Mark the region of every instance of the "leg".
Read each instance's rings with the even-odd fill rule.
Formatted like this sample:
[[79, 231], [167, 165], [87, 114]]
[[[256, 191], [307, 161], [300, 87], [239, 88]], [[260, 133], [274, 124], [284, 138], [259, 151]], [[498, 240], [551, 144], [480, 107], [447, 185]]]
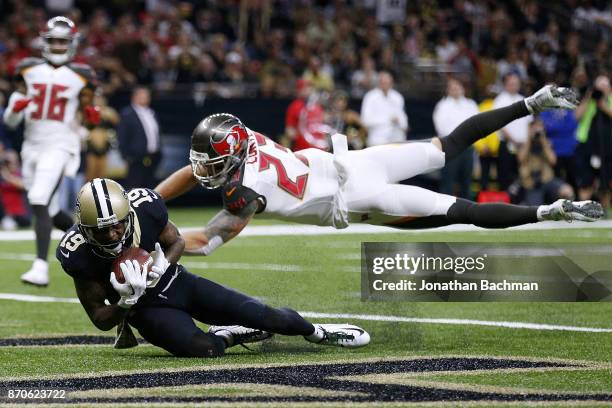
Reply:
[[64, 211], [59, 212], [53, 216], [52, 220], [53, 222], [53, 226], [63, 231], [67, 231], [74, 223], [72, 216], [68, 213]]
[[460, 161], [459, 178], [458, 182], [460, 187], [459, 194], [460, 198], [470, 199], [472, 195], [471, 192], [471, 187], [473, 168], [473, 160], [474, 150], [470, 147], [463, 153]]
[[530, 114], [524, 101], [519, 101], [509, 106], [502, 108], [480, 113], [471, 117], [463, 122], [446, 137], [436, 138], [431, 142], [442, 149], [445, 155], [447, 162], [455, 158], [476, 141], [501, 128], [514, 120]]
[[179, 309], [159, 307], [145, 307], [131, 312], [128, 320], [131, 325], [135, 327], [144, 338], [153, 345], [160, 347], [176, 356], [185, 357], [215, 357], [222, 356], [226, 347], [222, 338], [209, 333], [205, 333], [197, 327], [189, 314]]
[[285, 335], [311, 335], [314, 331], [314, 326], [293, 310], [288, 308], [274, 308], [266, 305], [254, 298], [201, 277], [189, 274], [188, 278], [191, 291], [188, 308], [191, 315], [198, 320], [208, 324], [223, 325], [239, 325], [247, 327]]
[[36, 164], [28, 166], [31, 173], [24, 177], [28, 191], [28, 199], [31, 205], [34, 218], [34, 228], [36, 239], [36, 258], [30, 270], [21, 276], [23, 282], [45, 287], [48, 283], [48, 268], [47, 259], [51, 236], [52, 223], [51, 214], [56, 214], [59, 210], [59, 204], [58, 189], [62, 179], [65, 165], [70, 159], [70, 154], [63, 151], [56, 151], [49, 154], [43, 155], [35, 154], [28, 158], [28, 162], [32, 161]]
[[498, 175], [499, 191], [506, 191], [514, 180], [514, 167], [513, 163], [514, 159], [507, 146], [507, 142], [504, 141], [500, 142], [498, 161]]
[[557, 218], [560, 204], [553, 208], [554, 204], [550, 206], [530, 207], [498, 203], [486, 203], [482, 204], [437, 193], [414, 186], [398, 185], [387, 185], [384, 194], [380, 194], [364, 199], [348, 201], [349, 212], [359, 215], [368, 214], [369, 223], [389, 226], [402, 229], [411, 229], [430, 228], [459, 223], [470, 224], [486, 228], [503, 228], [535, 222], [546, 219], [567, 219], [564, 212]]
[[431, 142], [445, 153], [448, 162], [457, 156], [476, 141], [501, 128], [514, 120], [530, 114], [535, 114], [547, 109], [553, 108], [574, 109], [578, 106], [579, 101], [576, 94], [569, 88], [559, 88], [553, 85], [547, 85], [533, 95], [506, 107], [480, 113], [466, 120], [447, 136], [440, 139], [434, 138]]
[[444, 167], [444, 155], [440, 150], [430, 143], [416, 142], [410, 142], [408, 143], [392, 144], [377, 146], [355, 151], [349, 151], [347, 157], [350, 162], [351, 168], [357, 167], [361, 169], [366, 175], [371, 173], [373, 169], [377, 169], [381, 171], [386, 182], [393, 184], [413, 177], [420, 174], [424, 174]]

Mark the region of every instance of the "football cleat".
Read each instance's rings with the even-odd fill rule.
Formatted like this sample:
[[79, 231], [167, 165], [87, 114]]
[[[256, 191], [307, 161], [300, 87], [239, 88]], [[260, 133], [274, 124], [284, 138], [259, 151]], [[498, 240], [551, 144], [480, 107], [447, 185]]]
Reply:
[[531, 114], [536, 114], [547, 109], [559, 108], [573, 110], [579, 105], [579, 100], [577, 95], [571, 88], [558, 87], [555, 85], [546, 85], [530, 97], [525, 98], [525, 103], [528, 109]]
[[542, 205], [538, 212], [540, 220], [550, 220], [555, 221], [564, 220], [570, 222], [574, 220], [592, 222], [599, 220], [604, 216], [604, 210], [600, 204], [591, 200], [574, 202], [566, 199], [560, 199], [549, 205]]
[[48, 286], [49, 282], [48, 269], [48, 264], [45, 260], [37, 259], [33, 263], [31, 269], [25, 273], [21, 275], [21, 281], [27, 284], [30, 284], [35, 286], [44, 287]]
[[347, 324], [314, 324], [315, 332], [308, 336], [304, 336], [307, 341], [323, 345], [329, 345], [350, 348], [356, 348], [366, 346], [370, 341], [370, 337], [368, 333], [358, 326]]
[[247, 343], [253, 343], [265, 340], [272, 337], [274, 334], [263, 330], [249, 328], [238, 325], [234, 325], [230, 326], [210, 326], [208, 332], [223, 338], [225, 341], [228, 348], [237, 345], [241, 345]]

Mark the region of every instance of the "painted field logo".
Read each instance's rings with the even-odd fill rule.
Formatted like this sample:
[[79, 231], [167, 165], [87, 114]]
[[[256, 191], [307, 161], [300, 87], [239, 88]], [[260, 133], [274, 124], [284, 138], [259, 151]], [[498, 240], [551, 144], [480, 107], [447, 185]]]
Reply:
[[489, 387], [478, 389], [468, 386], [419, 382], [418, 377], [441, 373], [465, 374], [489, 372], [517, 372], [551, 370], [573, 370], [587, 367], [578, 364], [544, 361], [532, 361], [498, 358], [441, 357], [421, 359], [279, 366], [266, 366], [139, 373], [107, 376], [65, 378], [54, 380], [17, 380], [0, 382], [0, 389], [67, 389], [65, 402], [85, 404], [104, 403], [196, 403], [212, 402], [273, 403], [311, 402], [316, 403], [330, 402], [335, 403], [360, 402], [365, 403], [396, 402], [481, 401], [612, 401], [612, 393], [556, 393], [536, 391], [528, 392], [517, 392]]

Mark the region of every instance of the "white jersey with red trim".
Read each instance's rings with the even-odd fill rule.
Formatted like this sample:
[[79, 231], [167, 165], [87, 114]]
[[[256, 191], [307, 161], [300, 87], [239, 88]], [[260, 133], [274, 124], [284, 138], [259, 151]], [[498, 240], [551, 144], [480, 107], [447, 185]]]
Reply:
[[338, 174], [333, 162], [333, 155], [318, 149], [310, 148], [295, 153], [261, 134], [248, 129], [249, 137], [249, 150], [242, 177], [242, 185], [251, 189], [265, 198], [265, 208], [261, 214], [265, 217], [286, 219], [296, 222], [319, 225], [334, 225], [334, 211], [339, 187], [338, 182]]
[[77, 120], [76, 115], [79, 104], [79, 95], [82, 89], [90, 82], [82, 71], [90, 68], [85, 65], [76, 69], [70, 65], [63, 65], [57, 68], [41, 60], [40, 63], [29, 64], [21, 69], [19, 73], [25, 82], [27, 89], [27, 96], [31, 101], [24, 111], [25, 128], [24, 133], [24, 148], [43, 149], [49, 147], [62, 148], [78, 155], [80, 148], [80, 139], [77, 132], [80, 126]]

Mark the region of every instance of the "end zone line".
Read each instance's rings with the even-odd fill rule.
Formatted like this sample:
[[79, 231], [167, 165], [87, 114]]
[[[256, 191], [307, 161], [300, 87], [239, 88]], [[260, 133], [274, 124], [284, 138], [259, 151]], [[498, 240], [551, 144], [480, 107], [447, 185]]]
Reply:
[[[493, 321], [465, 319], [441, 318], [420, 318], [396, 316], [380, 315], [347, 314], [339, 313], [324, 313], [305, 311], [297, 312], [307, 318], [336, 319], [347, 319], [382, 322], [414, 323], [435, 324], [468, 325], [512, 328], [513, 329], [550, 330], [580, 332], [603, 333], [612, 333], [612, 328], [601, 328], [570, 326], [521, 322]], [[0, 293], [0, 300], [10, 300], [28, 302], [61, 303], [79, 303], [78, 298], [67, 298], [43, 296], [8, 293]]]

